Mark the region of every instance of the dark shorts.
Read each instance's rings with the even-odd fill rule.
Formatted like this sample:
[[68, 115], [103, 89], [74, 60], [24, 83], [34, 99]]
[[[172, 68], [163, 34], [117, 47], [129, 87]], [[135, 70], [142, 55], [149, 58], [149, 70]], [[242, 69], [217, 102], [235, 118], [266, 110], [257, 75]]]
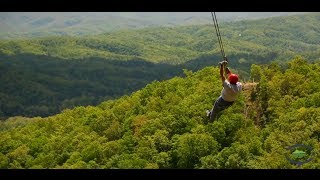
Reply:
[[233, 104], [235, 102], [231, 102], [225, 101], [222, 97], [221, 95], [215, 102], [213, 107], [210, 113], [210, 122], [214, 121], [217, 117], [218, 119], [218, 114], [223, 110], [227, 108]]
[[216, 105], [218, 109], [224, 109], [232, 105], [234, 102], [231, 102], [225, 101], [222, 97], [221, 95], [216, 101], [214, 105], [215, 107]]

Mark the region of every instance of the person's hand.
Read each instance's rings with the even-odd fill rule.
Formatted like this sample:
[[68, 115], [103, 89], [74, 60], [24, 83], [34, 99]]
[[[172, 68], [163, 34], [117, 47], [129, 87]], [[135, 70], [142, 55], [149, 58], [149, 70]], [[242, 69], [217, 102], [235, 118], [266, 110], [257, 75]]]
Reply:
[[223, 63], [225, 65], [229, 64], [227, 63], [229, 62], [224, 60]]
[[220, 67], [221, 66], [224, 66], [228, 64], [228, 61], [224, 61], [226, 60], [219, 62]]

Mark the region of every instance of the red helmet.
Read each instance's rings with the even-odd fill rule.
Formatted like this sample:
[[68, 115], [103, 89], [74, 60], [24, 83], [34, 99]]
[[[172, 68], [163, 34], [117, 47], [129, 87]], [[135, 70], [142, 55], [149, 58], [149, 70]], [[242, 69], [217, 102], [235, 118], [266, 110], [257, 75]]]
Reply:
[[228, 78], [229, 82], [232, 84], [236, 84], [238, 81], [238, 76], [235, 74], [230, 74]]

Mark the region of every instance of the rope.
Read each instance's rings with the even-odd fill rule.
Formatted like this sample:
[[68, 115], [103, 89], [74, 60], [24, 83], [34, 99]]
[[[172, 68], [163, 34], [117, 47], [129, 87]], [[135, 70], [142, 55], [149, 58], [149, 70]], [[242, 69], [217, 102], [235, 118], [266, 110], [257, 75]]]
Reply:
[[224, 60], [228, 61], [225, 54], [223, 45], [219, 29], [218, 23], [215, 12], [214, 11], [214, 15], [211, 11], [211, 13], [214, 24], [216, 32], [218, 39], [219, 44], [222, 56]]

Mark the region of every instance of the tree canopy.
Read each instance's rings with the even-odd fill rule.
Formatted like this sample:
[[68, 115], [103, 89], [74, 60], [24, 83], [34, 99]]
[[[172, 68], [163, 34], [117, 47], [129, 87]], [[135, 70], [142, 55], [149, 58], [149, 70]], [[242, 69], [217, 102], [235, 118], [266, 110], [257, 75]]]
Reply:
[[[319, 149], [320, 113], [320, 85], [319, 63], [311, 64], [301, 57], [296, 57], [288, 63], [287, 69], [281, 69], [277, 64], [261, 66], [254, 65], [253, 77], [260, 73], [258, 85], [250, 91], [245, 91], [231, 108], [226, 109], [217, 121], [205, 125], [205, 110], [211, 108], [214, 101], [220, 94], [221, 88], [218, 68], [208, 67], [196, 72], [185, 70], [184, 77], [175, 77], [169, 80], [161, 81], [154, 81], [143, 88], [127, 96], [122, 97], [116, 100], [108, 100], [96, 106], [82, 106], [66, 110], [59, 114], [44, 118], [34, 118], [14, 117], [0, 123], [0, 168], [123, 168], [228, 168], [252, 169], [305, 168], [317, 169], [320, 167], [318, 153]], [[312, 151], [297, 149], [313, 159], [309, 162], [298, 166], [287, 159], [291, 153], [287, 148], [296, 144], [302, 144], [312, 147]], [[250, 101], [253, 108], [247, 108]]]
[[[145, 86], [155, 80], [162, 80], [171, 78], [175, 76], [182, 76], [182, 69], [197, 71], [208, 66], [216, 66], [221, 59], [220, 51], [212, 24], [208, 25], [148, 28], [137, 30], [126, 30], [93, 36], [79, 37], [49, 37], [20, 40], [0, 40], [0, 82], [3, 86], [0, 86], [0, 118], [4, 119], [13, 116], [23, 116], [32, 117], [37, 116], [46, 117], [60, 112], [64, 109], [82, 105], [96, 105], [105, 100], [117, 98], [131, 93]], [[227, 56], [232, 65], [231, 68], [241, 76], [245, 81], [249, 80], [251, 64], [259, 65], [277, 61], [282, 69], [288, 59], [292, 59], [296, 55], [300, 55], [310, 62], [319, 61], [320, 54], [318, 41], [319, 37], [319, 13], [309, 13], [309, 14], [244, 21], [220, 23], [220, 29]], [[253, 79], [260, 80], [260, 74], [255, 74]], [[258, 69], [253, 68], [251, 73], [257, 73]]]

